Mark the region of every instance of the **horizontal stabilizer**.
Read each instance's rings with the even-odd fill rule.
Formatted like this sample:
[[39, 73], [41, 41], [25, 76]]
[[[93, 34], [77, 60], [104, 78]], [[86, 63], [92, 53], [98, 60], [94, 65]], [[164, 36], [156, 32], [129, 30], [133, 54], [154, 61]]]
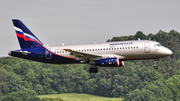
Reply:
[[11, 51], [7, 54], [11, 56], [11, 52], [20, 53], [22, 53], [22, 55], [26, 55], [31, 54], [31, 52], [25, 51], [19, 51], [9, 50]]

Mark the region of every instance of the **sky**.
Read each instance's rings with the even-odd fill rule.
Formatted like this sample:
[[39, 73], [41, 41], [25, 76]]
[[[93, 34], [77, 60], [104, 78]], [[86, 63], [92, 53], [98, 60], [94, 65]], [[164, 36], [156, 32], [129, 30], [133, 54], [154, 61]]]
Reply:
[[122, 36], [135, 35], [137, 31], [141, 31], [147, 35], [151, 33], [156, 34], [160, 30], [167, 32], [173, 29], [180, 32], [180, 14], [179, 12], [180, 8], [179, 3], [180, 5], [180, 0], [1, 0], [0, 7], [0, 49], [1, 47], [0, 57], [8, 56], [9, 50], [16, 50], [20, 48], [14, 28], [12, 23], [12, 19], [18, 19], [22, 21], [45, 45], [61, 45], [62, 43], [67, 44], [75, 44], [86, 43], [103, 42], [117, 36]]

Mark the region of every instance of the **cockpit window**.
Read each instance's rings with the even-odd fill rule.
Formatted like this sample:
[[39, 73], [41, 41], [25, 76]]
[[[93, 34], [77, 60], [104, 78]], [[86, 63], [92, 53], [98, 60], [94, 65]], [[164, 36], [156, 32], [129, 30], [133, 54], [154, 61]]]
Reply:
[[162, 47], [164, 45], [160, 44], [154, 44], [154, 47]]

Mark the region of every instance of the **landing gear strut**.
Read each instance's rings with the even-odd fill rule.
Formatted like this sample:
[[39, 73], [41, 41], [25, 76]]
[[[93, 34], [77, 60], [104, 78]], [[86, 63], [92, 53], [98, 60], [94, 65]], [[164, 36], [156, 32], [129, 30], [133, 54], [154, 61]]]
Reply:
[[96, 66], [92, 66], [89, 68], [89, 72], [92, 73], [97, 73], [98, 72], [98, 68]]
[[157, 59], [153, 59], [154, 69], [158, 69], [158, 66], [157, 68], [156, 63]]

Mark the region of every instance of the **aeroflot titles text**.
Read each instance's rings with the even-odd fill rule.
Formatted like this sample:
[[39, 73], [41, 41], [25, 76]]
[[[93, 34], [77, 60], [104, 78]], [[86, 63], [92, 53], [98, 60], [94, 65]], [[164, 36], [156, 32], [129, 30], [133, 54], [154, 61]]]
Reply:
[[127, 43], [110, 43], [109, 45], [110, 47], [114, 47], [118, 45], [132, 45], [133, 43], [134, 42], [129, 42]]

